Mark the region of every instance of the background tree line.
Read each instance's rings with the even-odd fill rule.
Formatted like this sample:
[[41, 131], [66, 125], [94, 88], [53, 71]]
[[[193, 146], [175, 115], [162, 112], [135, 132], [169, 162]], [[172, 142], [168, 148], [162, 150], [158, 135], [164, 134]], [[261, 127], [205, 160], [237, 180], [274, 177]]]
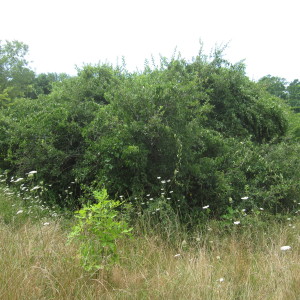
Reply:
[[209, 57], [200, 52], [196, 58], [190, 62], [180, 57], [162, 58], [159, 66], [151, 66], [146, 63], [143, 71], [129, 73], [124, 66], [98, 65], [87, 65], [78, 70], [77, 76], [51, 73], [37, 75], [30, 68], [25, 58], [29, 48], [22, 43], [15, 41], [0, 43], [0, 169], [7, 170], [8, 178], [20, 176], [37, 169], [36, 183], [48, 185], [43, 195], [45, 202], [73, 208], [81, 205], [81, 196], [91, 189], [107, 188], [111, 197], [123, 196], [131, 200], [134, 207], [149, 210], [162, 206], [175, 210], [179, 207], [183, 215], [201, 215], [203, 206], [209, 205], [215, 216], [220, 216], [228, 207], [243, 208], [261, 207], [272, 212], [291, 209], [299, 202], [300, 163], [298, 158], [300, 130], [299, 116], [289, 108], [299, 106], [299, 81], [295, 80], [288, 85], [282, 79], [268, 75], [257, 82], [251, 81], [245, 74], [245, 67], [242, 63], [232, 64], [224, 59], [221, 51], [217, 50]]
[[258, 82], [263, 88], [264, 88], [271, 94], [275, 96], [285, 100], [296, 112], [300, 112], [300, 81], [297, 79], [295, 79], [291, 82], [287, 82], [286, 79], [269, 75], [260, 78]]

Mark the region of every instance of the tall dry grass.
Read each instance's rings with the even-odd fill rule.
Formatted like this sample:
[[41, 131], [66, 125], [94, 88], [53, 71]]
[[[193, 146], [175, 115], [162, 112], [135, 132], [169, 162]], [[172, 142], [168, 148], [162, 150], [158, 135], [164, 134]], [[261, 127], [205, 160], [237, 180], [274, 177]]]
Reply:
[[[269, 226], [254, 226], [244, 227], [234, 226], [229, 230], [221, 229], [217, 223], [211, 222], [205, 231], [189, 233], [182, 231], [171, 234], [168, 239], [163, 235], [142, 231], [136, 232], [135, 237], [119, 243], [120, 263], [111, 270], [91, 275], [81, 268], [76, 244], [66, 244], [69, 227], [65, 221], [51, 221], [49, 225], [45, 225], [41, 222], [32, 222], [29, 217], [21, 224], [15, 221], [11, 223], [0, 221], [0, 300], [19, 299], [130, 299], [220, 299], [224, 300], [231, 299], [279, 300], [300, 299], [300, 220], [295, 218], [291, 224], [270, 221]], [[292, 246], [291, 250], [283, 251], [279, 248], [285, 245]]]
[[[216, 230], [207, 231], [207, 235], [185, 242], [178, 240], [178, 246], [172, 246], [159, 236], [154, 235], [144, 236], [140, 235], [119, 245], [121, 256], [120, 264], [108, 272], [101, 272], [92, 276], [80, 268], [76, 245], [66, 245], [66, 231], [62, 230], [59, 223], [54, 223], [44, 226], [28, 222], [15, 230], [9, 225], [0, 224], [0, 299], [149, 299], [273, 299], [300, 299], [300, 282], [299, 237], [300, 221], [292, 228], [286, 225], [273, 224], [269, 232], [250, 231], [245, 234], [239, 232], [222, 234]], [[293, 248], [289, 251], [279, 250], [282, 245], [289, 245]]]

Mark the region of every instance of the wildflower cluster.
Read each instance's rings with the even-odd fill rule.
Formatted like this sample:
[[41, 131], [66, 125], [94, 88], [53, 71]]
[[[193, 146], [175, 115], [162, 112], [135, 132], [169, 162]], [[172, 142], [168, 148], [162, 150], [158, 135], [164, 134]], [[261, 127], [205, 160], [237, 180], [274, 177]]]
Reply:
[[[25, 174], [27, 176], [15, 178], [15, 177], [8, 178], [6, 173], [0, 175], [1, 181], [3, 183], [8, 183], [2, 188], [2, 192], [12, 201], [11, 207], [16, 210], [14, 215], [30, 216], [36, 219], [42, 219], [42, 223], [45, 218], [57, 218], [59, 215], [58, 211], [58, 207], [54, 205], [45, 204], [42, 200], [42, 195], [48, 190], [48, 186], [41, 181], [37, 182], [36, 174], [38, 173], [35, 169]], [[15, 201], [16, 199], [21, 201]]]
[[[174, 206], [175, 207], [180, 208], [180, 200], [175, 201], [172, 196], [173, 196], [173, 191], [170, 186], [171, 180], [172, 179], [162, 179], [160, 176], [156, 178], [160, 183], [160, 190], [158, 194], [154, 195], [150, 194], [151, 193], [147, 194], [146, 195], [143, 199], [143, 196], [140, 201], [141, 209], [140, 214], [142, 213], [146, 213], [151, 215], [155, 215], [164, 214], [164, 212], [169, 211], [173, 211]], [[136, 198], [134, 199], [137, 201], [140, 199]]]

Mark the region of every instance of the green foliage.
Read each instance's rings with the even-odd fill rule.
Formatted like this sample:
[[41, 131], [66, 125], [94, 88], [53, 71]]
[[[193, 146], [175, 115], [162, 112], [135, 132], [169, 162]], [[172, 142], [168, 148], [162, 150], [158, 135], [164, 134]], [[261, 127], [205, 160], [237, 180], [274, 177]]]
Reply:
[[251, 136], [252, 140], [260, 143], [267, 142], [276, 137], [283, 136], [287, 130], [287, 122], [284, 113], [284, 104], [273, 97], [273, 98], [268, 95], [261, 92], [258, 85], [251, 81], [245, 75], [244, 65], [241, 63], [234, 65], [227, 65], [219, 70], [215, 70], [215, 73], [210, 76], [209, 80], [205, 83], [206, 89], [210, 91], [210, 102], [214, 107], [211, 115], [209, 118], [210, 126], [228, 136], [243, 138]]
[[3, 100], [13, 99], [17, 97], [22, 97], [27, 95], [32, 89], [32, 85], [34, 78], [34, 72], [28, 68], [28, 63], [25, 58], [28, 51], [28, 46], [20, 42], [16, 41], [11, 42], [7, 41], [3, 44], [0, 40], [0, 103], [0, 107], [5, 105], [5, 101], [4, 103]]
[[300, 81], [298, 79], [294, 79], [287, 87], [287, 90], [289, 94], [289, 98], [292, 99], [296, 100], [300, 100]]
[[300, 111], [300, 82], [298, 79], [294, 79], [287, 87], [287, 91], [289, 95], [289, 103], [293, 108], [294, 111], [299, 113]]
[[43, 73], [42, 74], [38, 74], [35, 78], [32, 87], [32, 91], [31, 93], [27, 95], [27, 97], [36, 99], [39, 95], [46, 95], [50, 94], [53, 89], [53, 85], [57, 82], [61, 82], [66, 79], [70, 78], [67, 74], [47, 73], [48, 74]]
[[291, 115], [290, 113], [289, 119], [290, 123], [289, 130], [291, 137], [296, 140], [299, 141], [300, 137], [300, 113], [292, 113]]
[[283, 99], [287, 99], [288, 94], [287, 96], [286, 87], [287, 83], [285, 79], [269, 75], [263, 77], [259, 80], [259, 84], [265, 88], [269, 93], [275, 96]]
[[82, 68], [83, 69], [78, 69], [78, 76], [69, 78], [56, 82], [53, 87], [53, 96], [58, 99], [67, 100], [73, 102], [75, 101], [87, 103], [88, 102], [94, 102], [100, 104], [108, 104], [105, 94], [111, 85], [118, 82], [122, 76], [120, 69], [115, 69], [111, 66], [107, 65], [99, 65], [95, 66], [87, 65]]
[[297, 112], [299, 112], [300, 100], [300, 83], [298, 79], [294, 79], [293, 81], [289, 83], [283, 78], [276, 77], [269, 75], [262, 77], [258, 82], [259, 86], [260, 86], [272, 95], [273, 95], [282, 99], [286, 100], [289, 105]]
[[[9, 170], [9, 176], [20, 176], [32, 170], [38, 170], [38, 179], [51, 185], [48, 195], [62, 206], [78, 207], [83, 186], [96, 190], [105, 186], [110, 192], [111, 198], [122, 194], [131, 199], [143, 199], [147, 193], [159, 195], [161, 187], [157, 176], [170, 181], [170, 187], [174, 192], [166, 204], [174, 209], [181, 200], [185, 203], [181, 209], [181, 215], [194, 215], [197, 219], [199, 209], [210, 204], [211, 216], [220, 216], [226, 211], [229, 197], [233, 198], [235, 209], [244, 204], [240, 197], [247, 191], [252, 202], [247, 205], [263, 206], [273, 211], [290, 208], [298, 196], [296, 179], [300, 173], [296, 159], [298, 146], [294, 141], [299, 127], [296, 119], [292, 122], [291, 113], [283, 100], [272, 95], [262, 88], [262, 83], [254, 83], [246, 77], [243, 63], [231, 64], [223, 59], [221, 53], [216, 51], [213, 57], [209, 58], [201, 54], [190, 63], [179, 56], [170, 60], [162, 57], [160, 65], [151, 69], [147, 64], [142, 72], [129, 73], [125, 70], [107, 65], [85, 66], [73, 77], [60, 78], [43, 75], [36, 77], [34, 99], [16, 99], [0, 111], [0, 168]], [[294, 163], [294, 175], [284, 169]], [[1, 95], [9, 101], [7, 94], [4, 90]], [[139, 202], [134, 200], [134, 205], [139, 206]]]
[[232, 145], [231, 135], [243, 139], [251, 134], [253, 141], [263, 142], [284, 135], [287, 129], [287, 124], [282, 104], [266, 95], [260, 93], [259, 89], [245, 76], [242, 65], [229, 66], [220, 62], [204, 62], [199, 58], [191, 64], [183, 60], [162, 61], [160, 68], [150, 71], [146, 68], [143, 73], [136, 73], [112, 86], [105, 95], [110, 104], [99, 110], [97, 116], [85, 131], [88, 146], [84, 159], [77, 172], [78, 178], [85, 182], [95, 181], [106, 185], [113, 194], [141, 195], [146, 190], [158, 191], [156, 177], [171, 178], [174, 183], [175, 197], [185, 196], [191, 207], [204, 205], [215, 202], [215, 207], [219, 207], [223, 197], [233, 191], [230, 180], [226, 175], [226, 168], [232, 167], [223, 159]]
[[85, 145], [82, 135], [82, 129], [85, 123], [92, 118], [97, 105], [93, 103], [69, 102], [50, 97], [45, 96], [35, 100], [27, 99], [16, 100], [13, 106], [6, 109], [1, 116], [2, 126], [0, 134], [2, 134], [1, 145], [1, 154], [3, 159], [1, 163], [2, 168], [10, 169], [10, 175], [24, 176], [23, 174], [32, 170], [38, 170], [40, 179], [52, 185], [52, 187], [56, 194], [57, 200], [62, 205], [66, 205], [65, 201], [66, 191], [70, 183], [76, 180], [72, 174], [72, 168], [83, 154]]
[[[283, 140], [280, 144], [273, 143], [258, 146], [247, 142], [239, 143], [227, 154], [234, 157], [233, 163], [226, 173], [226, 177], [231, 178], [232, 196], [234, 208], [243, 209], [252, 209], [263, 208], [274, 213], [281, 211], [285, 211], [295, 208], [295, 199], [299, 199], [299, 182], [297, 178], [299, 178], [300, 167], [296, 153], [299, 151], [299, 144]], [[249, 197], [245, 200], [241, 199], [244, 197]]]
[[107, 190], [103, 189], [100, 191], [95, 191], [94, 196], [97, 201], [95, 204], [85, 206], [75, 213], [78, 221], [77, 225], [73, 227], [72, 231], [69, 236], [70, 241], [77, 240], [80, 242], [80, 254], [82, 265], [87, 271], [96, 271], [103, 268], [109, 268], [118, 261], [118, 254], [116, 242], [122, 238], [129, 235], [131, 230], [125, 221], [120, 219], [120, 215], [116, 209], [122, 204], [120, 201], [110, 200], [108, 198]]

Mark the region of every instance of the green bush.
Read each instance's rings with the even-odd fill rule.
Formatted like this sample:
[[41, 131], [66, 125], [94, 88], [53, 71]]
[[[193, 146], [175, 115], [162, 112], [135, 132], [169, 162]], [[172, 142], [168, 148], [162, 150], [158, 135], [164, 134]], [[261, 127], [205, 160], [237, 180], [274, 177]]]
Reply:
[[[82, 67], [77, 76], [54, 82], [49, 95], [41, 95], [36, 99], [18, 99], [0, 112], [0, 168], [9, 169], [9, 176], [21, 176], [31, 170], [37, 170], [39, 179], [51, 186], [49, 193], [61, 206], [78, 207], [83, 186], [89, 186], [93, 189], [101, 189], [104, 185], [110, 192], [110, 197], [125, 195], [131, 199], [144, 197], [146, 193], [158, 194], [161, 187], [156, 177], [166, 178], [174, 192], [168, 204], [175, 208], [179, 200], [185, 199], [184, 214], [196, 214], [203, 206], [210, 205], [211, 216], [219, 216], [226, 212], [229, 197], [233, 199], [236, 206], [244, 204], [240, 197], [251, 193], [251, 205], [264, 206], [274, 211], [292, 207], [292, 203], [299, 195], [296, 179], [300, 172], [296, 161], [298, 145], [293, 142], [295, 135], [285, 138], [290, 133], [288, 124], [291, 114], [282, 100], [272, 96], [245, 75], [244, 65], [240, 63], [233, 65], [223, 59], [217, 51], [211, 59], [199, 54], [191, 63], [181, 58], [161, 59], [161, 65], [152, 69], [146, 65], [143, 72], [129, 73], [121, 68], [114, 68], [107, 65]], [[294, 163], [294, 172], [284, 170]]]

